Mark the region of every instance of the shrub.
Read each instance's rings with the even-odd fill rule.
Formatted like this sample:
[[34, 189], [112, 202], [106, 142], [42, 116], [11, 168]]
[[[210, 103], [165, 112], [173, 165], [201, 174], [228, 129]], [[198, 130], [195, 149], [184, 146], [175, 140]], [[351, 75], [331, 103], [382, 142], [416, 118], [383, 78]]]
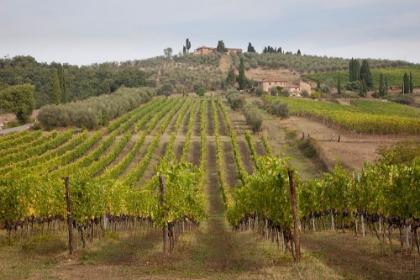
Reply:
[[345, 86], [347, 90], [354, 91], [358, 91], [360, 87], [360, 82], [358, 81], [355, 81], [351, 82], [346, 83], [346, 85]]
[[174, 88], [172, 84], [170, 83], [165, 83], [165, 84], [161, 86], [162, 87], [158, 90], [157, 94], [159, 95], [163, 95], [168, 96], [172, 94]]
[[311, 94], [311, 98], [314, 99], [318, 99], [322, 97], [323, 96], [322, 92], [315, 92]]
[[272, 104], [270, 110], [271, 113], [282, 118], [288, 118], [289, 116], [289, 111], [287, 103], [282, 102], [279, 100], [278, 100], [273, 103]]
[[283, 89], [283, 91], [281, 91], [281, 95], [287, 97], [291, 96], [290, 95], [290, 90], [288, 89]]
[[279, 90], [275, 87], [271, 87], [273, 88], [270, 88], [270, 94], [273, 96], [277, 96], [279, 94]]
[[200, 81], [199, 81], [195, 83], [194, 82], [193, 89], [195, 93], [196, 91], [197, 95], [200, 90], [201, 93], [202, 89], [206, 89], [205, 88], [204, 84]]
[[329, 86], [325, 85], [323, 85], [320, 90], [322, 93], [330, 94], [331, 92], [331, 88]]
[[381, 98], [381, 97], [377, 91], [375, 89], [375, 91], [372, 95], [373, 98]]
[[414, 98], [408, 95], [404, 95], [400, 94], [401, 95], [394, 96], [389, 98], [390, 101], [401, 104], [409, 105], [413, 105], [415, 102]]
[[262, 87], [257, 87], [256, 90], [256, 96], [262, 96], [264, 93], [264, 91]]
[[280, 67], [279, 63], [276, 61], [269, 63], [269, 67], [272, 69], [279, 69]]
[[149, 87], [156, 87], [157, 85], [156, 80], [156, 76], [154, 75], [146, 79], [146, 85]]
[[254, 133], [260, 130], [262, 125], [263, 119], [263, 118], [257, 107], [253, 105], [248, 105], [250, 104], [243, 106], [243, 113], [246, 119], [248, 125], [250, 125]]
[[253, 105], [261, 109], [266, 110], [264, 103], [259, 100], [256, 100], [252, 102], [252, 106]]
[[240, 109], [246, 104], [246, 102], [244, 98], [238, 91], [230, 89], [226, 97], [233, 110]]
[[258, 67], [258, 63], [256, 59], [255, 58], [251, 58], [249, 61], [249, 65], [253, 68], [257, 68]]
[[204, 95], [206, 91], [204, 88], [199, 88], [195, 91], [198, 96], [204, 96]]
[[300, 150], [301, 150], [305, 157], [310, 158], [315, 158], [320, 151], [319, 143], [318, 145], [317, 141], [313, 138], [309, 138], [305, 141], [300, 142], [299, 146], [298, 146]]
[[30, 130], [42, 130], [43, 128], [41, 123], [39, 122], [37, 122], [33, 124], [30, 128]]
[[305, 89], [301, 91], [301, 96], [306, 97], [310, 96], [309, 95], [308, 91]]

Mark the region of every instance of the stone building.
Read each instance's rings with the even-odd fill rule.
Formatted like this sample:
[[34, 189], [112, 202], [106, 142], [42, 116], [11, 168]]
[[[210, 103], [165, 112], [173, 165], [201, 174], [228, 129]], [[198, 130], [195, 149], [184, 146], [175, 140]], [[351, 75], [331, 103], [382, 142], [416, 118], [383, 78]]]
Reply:
[[259, 87], [263, 88], [264, 91], [269, 92], [272, 87], [280, 87], [283, 89], [288, 89], [290, 94], [293, 96], [297, 95], [298, 97], [299, 95], [303, 89], [307, 90], [310, 95], [310, 85], [308, 85], [300, 81], [295, 83], [288, 82], [283, 80], [279, 78], [272, 77], [261, 81], [259, 83]]
[[[200, 55], [213, 54], [217, 53], [217, 48], [210, 47], [204, 46], [202, 46], [198, 48], [193, 52], [193, 55]], [[242, 53], [242, 49], [238, 48], [227, 48], [227, 54], [236, 53]]]

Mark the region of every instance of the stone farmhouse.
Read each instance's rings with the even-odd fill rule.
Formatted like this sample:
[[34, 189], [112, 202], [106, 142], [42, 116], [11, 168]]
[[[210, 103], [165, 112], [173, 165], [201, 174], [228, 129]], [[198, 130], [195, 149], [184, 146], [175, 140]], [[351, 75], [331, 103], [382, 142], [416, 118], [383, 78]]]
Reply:
[[259, 87], [263, 88], [264, 91], [269, 92], [269, 91], [272, 87], [276, 87], [278, 86], [283, 88], [284, 89], [288, 89], [291, 95], [296, 95], [300, 94], [300, 93], [303, 88], [301, 88], [302, 84], [301, 82], [296, 83], [292, 83], [282, 80], [278, 78], [273, 77], [260, 81], [259, 83]]
[[[217, 49], [212, 47], [202, 46], [198, 48], [193, 52], [193, 55], [198, 55], [213, 54], [217, 53]], [[227, 48], [227, 52], [228, 54], [233, 53], [242, 53], [242, 49], [238, 48]]]

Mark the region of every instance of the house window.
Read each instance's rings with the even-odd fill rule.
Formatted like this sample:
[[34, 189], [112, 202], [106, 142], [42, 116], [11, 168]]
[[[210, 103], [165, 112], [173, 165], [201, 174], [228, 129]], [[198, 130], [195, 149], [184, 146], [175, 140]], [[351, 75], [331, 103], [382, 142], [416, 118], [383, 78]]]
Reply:
[[271, 83], [268, 84], [271, 85]]

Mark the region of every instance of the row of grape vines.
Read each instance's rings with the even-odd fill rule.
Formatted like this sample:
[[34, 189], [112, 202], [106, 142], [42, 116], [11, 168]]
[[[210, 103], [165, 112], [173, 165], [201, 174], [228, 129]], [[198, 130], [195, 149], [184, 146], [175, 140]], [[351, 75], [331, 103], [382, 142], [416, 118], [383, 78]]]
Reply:
[[[296, 171], [295, 180], [298, 192], [299, 219], [303, 230], [317, 230], [326, 229], [330, 220], [332, 230], [351, 228], [357, 234], [366, 235], [368, 229], [377, 236], [379, 243], [384, 244], [386, 235], [392, 244], [391, 232], [394, 228], [398, 228], [400, 232], [400, 244], [412, 250], [415, 245], [420, 254], [420, 249], [417, 229], [420, 227], [420, 158], [416, 158], [410, 165], [390, 165], [385, 162], [374, 164], [366, 163], [361, 171], [357, 173], [346, 171], [339, 165], [330, 173], [325, 173], [323, 178], [307, 182], [301, 182]], [[283, 244], [283, 248], [293, 251], [294, 242], [292, 232], [293, 224], [291, 212], [291, 200], [289, 190], [289, 171], [294, 169], [289, 163], [290, 158], [273, 156], [264, 133], [262, 137], [262, 142], [266, 148], [267, 156], [258, 156], [255, 150], [255, 144], [249, 132], [244, 133], [257, 171], [249, 176], [242, 170], [240, 161], [237, 156], [238, 175], [242, 183], [224, 195], [228, 219], [232, 226], [243, 230], [250, 229], [262, 232], [266, 237]], [[236, 141], [233, 133], [232, 144], [236, 155]], [[223, 177], [219, 175], [219, 180], [223, 183]], [[402, 234], [405, 229], [405, 238]]]
[[[2, 178], [0, 188], [0, 226], [6, 228], [10, 236], [13, 230], [19, 229], [21, 237], [26, 231], [28, 238], [34, 233], [38, 224], [42, 224], [42, 230], [64, 229], [64, 222], [67, 216], [64, 194], [63, 177], [68, 177], [71, 189], [73, 224], [80, 234], [84, 247], [86, 233], [91, 237], [103, 235], [104, 230], [135, 229], [135, 224], [143, 222], [157, 226], [162, 226], [169, 222], [188, 222], [199, 223], [206, 215], [205, 183], [206, 149], [206, 100], [186, 98], [156, 99], [115, 121], [118, 125], [109, 125], [107, 130], [110, 134], [104, 137], [101, 132], [94, 133], [90, 136], [85, 132], [74, 135], [73, 129], [63, 133], [52, 132], [49, 136], [40, 138], [40, 132], [15, 134], [27, 141], [28, 137], [43, 139], [38, 147], [26, 149], [26, 153], [16, 153], [5, 168], [8, 177]], [[148, 167], [151, 158], [160, 142], [161, 137], [176, 114], [178, 114], [164, 158], [157, 168], [157, 174], [165, 174], [167, 188], [164, 208], [159, 203], [159, 195], [155, 191], [159, 183], [157, 175], [148, 180], [142, 187], [135, 184]], [[195, 166], [187, 161], [195, 114], [200, 109], [200, 166]], [[176, 159], [173, 144], [182, 121], [188, 111], [190, 113], [187, 135], [180, 163]], [[148, 146], [144, 148], [142, 160], [127, 172], [123, 173], [141, 151], [147, 137], [151, 133], [155, 134]], [[125, 147], [131, 150], [117, 162], [116, 159]], [[127, 145], [135, 134], [137, 139], [130, 149]], [[10, 138], [4, 138], [4, 147], [9, 147]]]
[[[293, 249], [291, 205], [288, 171], [292, 169], [286, 157], [273, 155], [265, 135], [260, 136], [267, 156], [258, 156], [252, 134], [245, 131], [245, 137], [256, 171], [249, 175], [245, 168], [238, 145], [237, 132], [233, 130], [226, 109], [221, 100], [203, 98], [160, 98], [147, 104], [115, 121], [118, 125], [112, 125], [105, 136], [100, 132], [84, 132], [76, 134], [71, 129], [63, 133], [53, 132], [45, 137], [36, 132], [16, 133], [16, 139], [29, 139], [40, 146], [34, 148], [19, 141], [26, 151], [22, 153], [10, 143], [11, 137], [0, 138], [7, 152], [14, 151], [14, 156], [8, 158], [7, 165], [1, 169], [5, 174], [0, 181], [0, 226], [6, 228], [10, 236], [13, 230], [29, 237], [38, 229], [37, 223], [48, 230], [63, 229], [67, 215], [63, 177], [69, 177], [74, 224], [85, 246], [85, 235], [101, 237], [105, 231], [135, 230], [143, 225], [161, 227], [171, 224], [183, 229], [185, 223], [196, 225], [206, 218], [206, 188], [207, 107], [212, 109], [219, 184], [222, 192], [228, 220], [235, 229], [254, 229], [283, 242], [285, 248]], [[417, 230], [420, 225], [420, 162], [418, 158], [410, 165], [366, 164], [359, 173], [348, 172], [338, 166], [330, 173], [325, 173], [321, 179], [304, 182], [299, 181], [297, 171], [295, 177], [298, 196], [299, 217], [303, 230], [322, 230], [330, 220], [332, 229], [354, 228], [356, 234], [365, 234], [365, 227], [375, 233], [381, 243], [394, 227], [410, 233], [404, 242], [401, 236], [401, 246], [416, 245], [420, 253]], [[221, 122], [226, 123], [236, 169], [240, 184], [232, 189], [227, 182], [226, 160], [219, 133]], [[199, 117], [200, 144], [199, 164], [188, 163], [195, 119]], [[175, 143], [182, 123], [188, 114], [187, 130], [181, 156], [176, 155]], [[166, 150], [155, 167], [149, 163], [159, 146], [165, 147], [162, 138], [163, 133], [170, 136], [166, 144]], [[161, 204], [160, 175], [164, 176], [166, 185], [165, 204]], [[145, 171], [153, 168], [157, 170], [151, 178], [144, 178]], [[222, 112], [223, 120], [219, 119], [218, 110]], [[129, 152], [123, 155], [123, 149]]]
[[[323, 178], [304, 183], [296, 176], [298, 195], [299, 217], [303, 230], [322, 230], [331, 220], [331, 230], [352, 228], [356, 234], [366, 235], [368, 229], [377, 236], [379, 242], [383, 244], [387, 235], [390, 244], [392, 244], [391, 231], [395, 228], [399, 229], [401, 247], [406, 247], [412, 250], [415, 246], [420, 254], [419, 240], [417, 231], [420, 226], [420, 191], [420, 161], [418, 157], [411, 165], [366, 164], [360, 173], [354, 174], [336, 166], [332, 173], [325, 173]], [[255, 163], [258, 168], [257, 172], [247, 177], [240, 187], [234, 188], [230, 196], [234, 198], [232, 203], [227, 204], [227, 216], [233, 227], [244, 229], [251, 229], [263, 232], [267, 238], [273, 234], [273, 240], [282, 241], [284, 248], [288, 248], [292, 251], [292, 222], [288, 170], [292, 169], [288, 164], [287, 158], [265, 156], [256, 158]], [[402, 236], [405, 229], [405, 240]], [[258, 223], [259, 218], [264, 223]]]

